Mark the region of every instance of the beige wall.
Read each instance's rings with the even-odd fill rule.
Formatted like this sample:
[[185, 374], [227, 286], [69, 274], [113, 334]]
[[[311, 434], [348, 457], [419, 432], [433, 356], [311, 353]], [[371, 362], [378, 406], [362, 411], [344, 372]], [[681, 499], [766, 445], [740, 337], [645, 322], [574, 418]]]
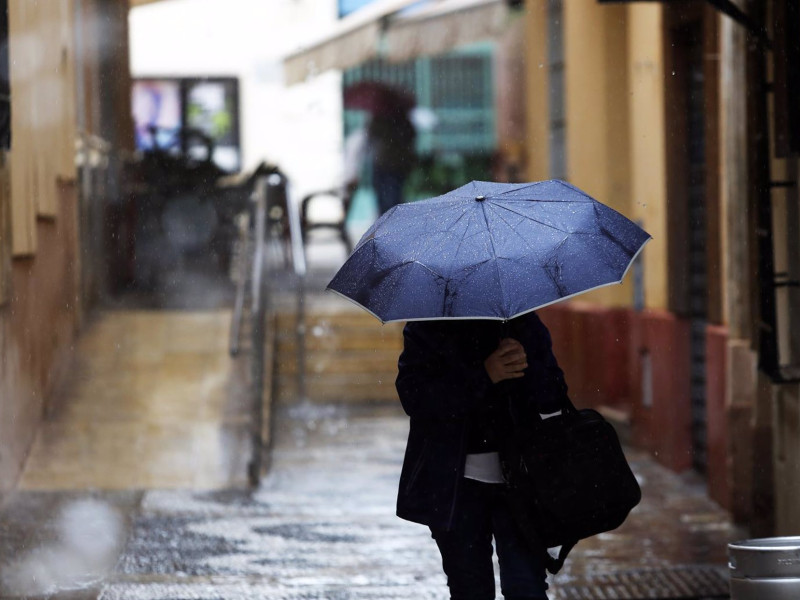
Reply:
[[[604, 203], [626, 215], [631, 217], [628, 100], [626, 75], [627, 61], [625, 5], [604, 6], [594, 2], [564, 2], [563, 25], [564, 29], [567, 147], [567, 170], [570, 181]], [[606, 287], [584, 296], [583, 300], [609, 306], [627, 305], [632, 301], [632, 278], [626, 278], [622, 285]]]
[[524, 49], [526, 25], [523, 18], [512, 22], [502, 38], [497, 41], [494, 54], [494, 80], [498, 161], [494, 178], [506, 181], [526, 181], [524, 160], [526, 96], [525, 81], [526, 62]]
[[526, 177], [530, 180], [543, 180], [549, 178], [549, 167], [548, 140], [549, 136], [548, 111], [547, 40], [547, 0], [528, 0], [526, 4], [525, 19], [526, 34], [525, 39], [525, 68], [526, 100], [525, 123]]
[[641, 221], [653, 238], [643, 254], [647, 305], [651, 308], [666, 309], [668, 289], [667, 270], [667, 189], [666, 138], [662, 8], [659, 3], [627, 6], [628, 54], [628, 75], [630, 119], [631, 192], [630, 217]]
[[48, 2], [30, 2], [26, 0], [13, 0], [8, 3], [10, 69], [12, 146], [9, 156], [11, 178], [12, 238], [13, 251], [16, 256], [32, 255], [37, 249], [36, 222], [38, 216], [53, 218], [58, 214], [56, 179], [75, 179], [74, 147], [76, 106], [75, 101], [74, 12], [73, 0], [52, 0]]
[[[665, 308], [667, 293], [666, 228], [666, 169], [664, 115], [664, 65], [662, 45], [661, 7], [657, 4], [640, 6], [604, 5], [593, 2], [563, 2], [567, 149], [567, 170], [570, 181], [630, 218], [640, 220], [654, 238], [644, 252], [646, 299], [649, 308]], [[548, 138], [547, 9], [545, 0], [537, 0], [526, 3], [527, 54], [527, 176], [532, 180], [549, 178]], [[608, 306], [626, 306], [632, 303], [632, 280], [629, 276], [622, 285], [607, 287], [583, 296], [582, 300]]]
[[[85, 11], [83, 27], [103, 25], [108, 44], [118, 49], [117, 66], [124, 63], [123, 75], [113, 81], [81, 63], [75, 47], [75, 5], [73, 0], [49, 0], [45, 2], [9, 1], [12, 137], [11, 150], [0, 159], [0, 496], [13, 488], [46, 406], [71, 361], [71, 353], [80, 320], [80, 271], [77, 184], [75, 162], [75, 142], [77, 131], [77, 105], [85, 106], [88, 114], [100, 99], [113, 97], [116, 110], [123, 111], [116, 136], [118, 143], [132, 140], [128, 119], [127, 38], [116, 33], [125, 30], [127, 12], [112, 1], [95, 3], [108, 5], [107, 18], [102, 21]], [[76, 77], [79, 67], [87, 80], [87, 94], [95, 93], [95, 98], [77, 100]], [[104, 73], [114, 72], [114, 66], [106, 63]]]
[[723, 245], [722, 259], [723, 275], [723, 321], [729, 326], [731, 338], [748, 339], [752, 334], [752, 324], [750, 250], [748, 243], [751, 217], [748, 194], [747, 124], [746, 97], [740, 91], [746, 89], [746, 64], [745, 57], [746, 35], [743, 29], [729, 19], [722, 19], [720, 23], [720, 108], [721, 156], [720, 160], [721, 180], [721, 221]]
[[79, 309], [75, 300], [78, 295], [77, 274], [78, 264], [76, 211], [77, 197], [75, 184], [61, 184], [57, 186], [56, 218], [36, 221], [37, 251], [35, 256], [15, 259], [12, 264], [10, 300], [0, 308], [0, 496], [13, 488], [43, 412], [45, 404], [68, 366], [76, 333]]

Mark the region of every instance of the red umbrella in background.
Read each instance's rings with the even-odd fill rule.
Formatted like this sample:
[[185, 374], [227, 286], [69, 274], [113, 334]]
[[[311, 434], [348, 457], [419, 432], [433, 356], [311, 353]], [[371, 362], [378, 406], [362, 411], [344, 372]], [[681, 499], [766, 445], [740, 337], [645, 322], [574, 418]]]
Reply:
[[350, 109], [365, 110], [373, 114], [384, 114], [398, 112], [407, 112], [414, 108], [416, 102], [414, 97], [411, 93], [378, 81], [364, 80], [347, 87], [344, 92], [344, 107]]

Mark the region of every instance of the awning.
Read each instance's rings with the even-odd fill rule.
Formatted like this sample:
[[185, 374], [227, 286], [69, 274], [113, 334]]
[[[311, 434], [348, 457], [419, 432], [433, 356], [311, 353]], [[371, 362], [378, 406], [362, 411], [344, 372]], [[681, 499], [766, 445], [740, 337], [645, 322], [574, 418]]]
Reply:
[[421, 56], [443, 53], [464, 44], [492, 38], [500, 34], [507, 23], [510, 10], [504, 0], [431, 0], [424, 2], [417, 0], [377, 0], [339, 21], [331, 31], [288, 55], [284, 60], [284, 79], [288, 85], [300, 82], [330, 69], [345, 69], [356, 66], [378, 56], [397, 62]]
[[459, 46], [486, 39], [491, 39], [503, 32], [508, 22], [509, 10], [504, 0], [449, 0], [433, 4], [408, 15], [401, 15], [389, 25], [386, 35], [386, 55], [389, 60], [402, 61], [421, 56], [441, 54]]
[[376, 0], [335, 23], [331, 30], [324, 35], [307, 43], [284, 58], [284, 78], [287, 84], [294, 84], [333, 68], [344, 69], [355, 66], [375, 56], [386, 18], [414, 4], [420, 0]]
[[129, 6], [132, 8], [138, 6], [149, 4], [150, 4], [163, 1], [164, 0], [129, 0]]

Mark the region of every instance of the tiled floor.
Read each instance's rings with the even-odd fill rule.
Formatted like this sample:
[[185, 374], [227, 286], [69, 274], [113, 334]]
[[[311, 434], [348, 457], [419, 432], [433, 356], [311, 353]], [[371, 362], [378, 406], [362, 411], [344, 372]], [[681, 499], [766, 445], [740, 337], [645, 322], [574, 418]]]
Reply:
[[19, 484], [21, 490], [187, 488], [210, 489], [245, 483], [245, 463], [249, 456], [246, 382], [240, 366], [227, 355], [229, 310], [198, 312], [164, 311], [104, 311], [85, 331], [77, 348], [77, 364], [62, 395], [53, 401], [38, 434]]

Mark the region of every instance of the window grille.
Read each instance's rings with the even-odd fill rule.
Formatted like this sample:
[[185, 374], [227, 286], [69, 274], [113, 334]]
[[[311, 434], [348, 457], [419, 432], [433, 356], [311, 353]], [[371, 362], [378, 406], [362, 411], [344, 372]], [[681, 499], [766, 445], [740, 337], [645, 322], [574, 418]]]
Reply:
[[[433, 110], [438, 123], [432, 130], [419, 132], [417, 139], [418, 154], [445, 152], [468, 154], [487, 154], [493, 152], [496, 144], [494, 102], [492, 82], [492, 45], [482, 45], [473, 50], [417, 59], [402, 63], [391, 63], [380, 60], [374, 60], [346, 71], [343, 76], [343, 87], [365, 80], [381, 81], [412, 94], [418, 107]], [[364, 125], [367, 118], [363, 111], [345, 110], [345, 135]]]

